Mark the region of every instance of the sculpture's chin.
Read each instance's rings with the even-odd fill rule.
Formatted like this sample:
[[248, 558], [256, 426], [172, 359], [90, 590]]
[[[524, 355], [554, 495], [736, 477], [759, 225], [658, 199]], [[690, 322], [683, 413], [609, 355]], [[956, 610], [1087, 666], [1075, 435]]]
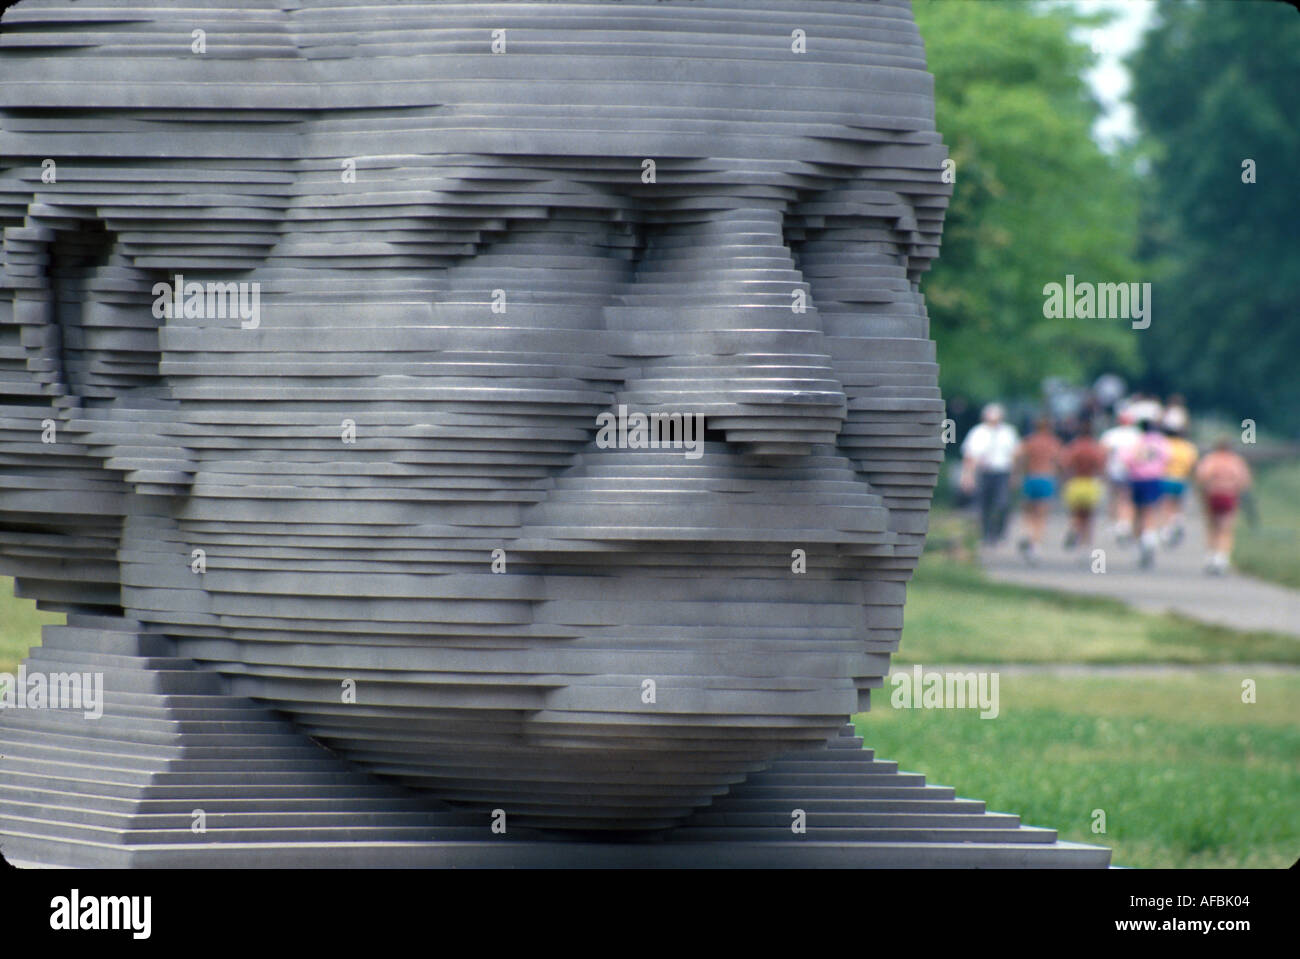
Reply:
[[[336, 712], [295, 703], [289, 713], [311, 736], [368, 772], [395, 780], [445, 801], [485, 810], [504, 809], [513, 824], [550, 829], [642, 831], [670, 828], [778, 755], [823, 744], [843, 723], [850, 709], [792, 717], [769, 714], [674, 713], [669, 715], [610, 712], [610, 699], [620, 691], [590, 687], [564, 687], [554, 690], [555, 698], [594, 708], [532, 711], [506, 710], [461, 718], [441, 711], [385, 708]], [[806, 702], [820, 698], [829, 711], [852, 700], [851, 689], [803, 696]]]
[[[455, 723], [422, 724], [417, 720], [375, 718], [374, 725], [331, 726], [320, 740], [366, 770], [389, 777], [448, 802], [485, 810], [505, 809], [513, 825], [572, 831], [651, 831], [673, 827], [769, 761], [793, 748], [823, 743], [844, 721], [844, 716], [826, 717], [820, 727], [803, 730], [814, 738], [801, 742], [737, 725], [728, 728], [709, 721], [718, 717], [678, 717], [668, 735], [657, 726], [632, 723], [594, 727], [587, 723], [511, 718], [507, 713], [496, 736], [485, 735], [479, 722], [458, 737]], [[400, 738], [427, 727], [429, 739], [416, 743]], [[446, 739], [480, 740], [449, 745]], [[439, 749], [429, 742], [444, 739]]]

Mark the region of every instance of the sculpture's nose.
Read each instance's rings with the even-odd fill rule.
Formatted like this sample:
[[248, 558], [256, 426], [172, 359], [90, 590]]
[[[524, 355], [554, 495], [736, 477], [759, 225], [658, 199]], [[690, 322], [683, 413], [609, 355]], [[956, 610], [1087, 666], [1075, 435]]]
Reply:
[[728, 441], [753, 455], [806, 455], [814, 444], [833, 444], [846, 414], [846, 396], [831, 367], [817, 310], [783, 235], [783, 213], [776, 208], [743, 208], [724, 211], [702, 210], [693, 221], [676, 214], [672, 225], [650, 230], [632, 286], [605, 310], [607, 328], [625, 334], [629, 374], [616, 400], [631, 408], [702, 414], [709, 428], [723, 431]]

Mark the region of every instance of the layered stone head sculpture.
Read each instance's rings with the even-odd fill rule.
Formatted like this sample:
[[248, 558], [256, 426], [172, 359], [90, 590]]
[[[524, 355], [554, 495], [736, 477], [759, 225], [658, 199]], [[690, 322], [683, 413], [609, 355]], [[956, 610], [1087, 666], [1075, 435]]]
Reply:
[[[670, 827], [778, 754], [824, 742], [881, 682], [901, 629], [905, 585], [919, 554], [941, 449], [937, 372], [918, 280], [936, 254], [948, 194], [922, 46], [907, 3], [714, 0], [639, 3], [244, 2], [175, 9], [165, 3], [26, 0], [6, 12], [0, 43], [0, 569], [47, 609], [123, 615], [358, 766], [457, 804], [510, 808], [518, 823], [554, 829], [629, 833]], [[680, 413], [681, 441], [650, 446], [636, 416]]]

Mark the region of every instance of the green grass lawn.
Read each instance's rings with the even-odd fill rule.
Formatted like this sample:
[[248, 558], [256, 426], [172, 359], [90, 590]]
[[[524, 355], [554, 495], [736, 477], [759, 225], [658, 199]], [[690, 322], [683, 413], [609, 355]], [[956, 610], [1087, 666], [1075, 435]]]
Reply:
[[903, 639], [896, 663], [1045, 663], [1194, 663], [1267, 662], [1300, 663], [1300, 641], [1294, 637], [1237, 631], [1203, 624], [1174, 615], [1137, 612], [1116, 601], [990, 582], [975, 565], [927, 552], [908, 588]]
[[33, 601], [16, 598], [13, 594], [13, 579], [0, 576], [0, 672], [13, 673], [21, 659], [25, 657], [30, 647], [39, 643], [41, 626], [48, 623], [64, 623], [65, 615], [38, 611]]
[[1257, 506], [1258, 522], [1253, 528], [1243, 520], [1239, 521], [1234, 561], [1241, 571], [1295, 588], [1300, 588], [1300, 463], [1284, 463], [1261, 469], [1256, 478], [1255, 498]]
[[[985, 663], [1214, 665], [1219, 668], [1152, 675], [1075, 676], [1001, 673], [999, 717], [982, 721], [977, 710], [893, 709], [889, 700], [890, 684], [873, 695], [874, 711], [854, 717], [859, 732], [878, 755], [985, 802], [991, 810], [1018, 814], [1026, 824], [1056, 828], [1064, 839], [1110, 846], [1116, 865], [1139, 867], [1278, 867], [1291, 865], [1300, 855], [1300, 674], [1276, 669], [1224, 669], [1223, 664], [1300, 663], [1300, 639], [1207, 626], [1177, 616], [1137, 612], [1115, 601], [989, 582], [975, 564], [940, 553], [926, 553], [908, 590], [904, 635], [895, 668]], [[941, 542], [960, 556], [968, 537], [961, 519], [941, 512], [936, 517]], [[1257, 681], [1257, 703], [1241, 703], [1241, 681], [1245, 677]], [[1106, 811], [1106, 834], [1091, 832], [1094, 809]]]
[[[889, 686], [873, 695], [874, 710], [854, 717], [857, 730], [880, 758], [898, 760], [902, 769], [924, 773], [930, 782], [956, 786], [960, 795], [985, 800], [990, 810], [1019, 814], [1025, 824], [1056, 828], [1063, 839], [1110, 846], [1114, 865], [1137, 867], [1285, 867], [1300, 857], [1300, 732], [1296, 704], [1300, 702], [1300, 673], [1262, 672], [1250, 675], [1216, 671], [1141, 677], [1065, 677], [1036, 674], [1001, 675], [999, 717], [982, 721], [975, 710], [893, 709], [889, 703]], [[1256, 680], [1257, 703], [1243, 704], [1241, 679]], [[1091, 832], [1094, 809], [1106, 812], [1106, 834]]]

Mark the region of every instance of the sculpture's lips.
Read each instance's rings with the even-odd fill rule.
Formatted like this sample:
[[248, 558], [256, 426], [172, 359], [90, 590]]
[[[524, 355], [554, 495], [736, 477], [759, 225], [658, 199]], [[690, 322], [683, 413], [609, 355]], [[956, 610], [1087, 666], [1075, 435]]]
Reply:
[[511, 547], [524, 553], [607, 551], [623, 544], [639, 549], [649, 543], [680, 544], [827, 544], [848, 555], [890, 556], [897, 535], [889, 529], [889, 514], [882, 501], [851, 463], [828, 447], [787, 467], [737, 453], [718, 442], [707, 442], [699, 459], [689, 460], [678, 450], [601, 450], [581, 455], [572, 469], [558, 479], [548, 498], [524, 510], [521, 534]]

